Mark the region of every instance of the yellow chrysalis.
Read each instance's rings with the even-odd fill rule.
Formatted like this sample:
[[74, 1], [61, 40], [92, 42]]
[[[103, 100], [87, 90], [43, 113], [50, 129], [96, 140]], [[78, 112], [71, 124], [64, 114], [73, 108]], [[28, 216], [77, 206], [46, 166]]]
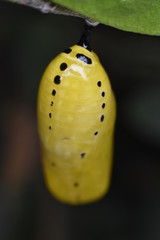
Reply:
[[97, 200], [105, 194], [109, 188], [112, 164], [113, 136], [116, 111], [116, 107], [115, 100], [108, 77], [97, 56], [93, 51], [89, 51], [86, 46], [75, 45], [61, 53], [54, 59], [51, 62], [44, 73], [40, 84], [38, 96], [38, 126], [41, 143], [42, 158], [45, 178], [46, 182], [51, 193], [60, 200], [72, 204], [82, 204]]

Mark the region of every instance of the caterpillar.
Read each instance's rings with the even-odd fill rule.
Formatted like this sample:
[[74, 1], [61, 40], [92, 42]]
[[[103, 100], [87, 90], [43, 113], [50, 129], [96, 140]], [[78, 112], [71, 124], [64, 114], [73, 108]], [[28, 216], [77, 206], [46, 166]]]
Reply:
[[49, 190], [59, 200], [66, 203], [75, 205], [88, 203], [100, 199], [109, 190], [112, 166], [113, 137], [116, 113], [116, 106], [115, 99], [108, 76], [101, 64], [97, 55], [90, 49], [89, 42], [89, 32], [85, 30], [78, 44], [66, 49], [55, 58], [51, 62], [46, 69], [42, 77], [38, 93], [38, 127], [41, 145], [42, 162], [45, 180]]

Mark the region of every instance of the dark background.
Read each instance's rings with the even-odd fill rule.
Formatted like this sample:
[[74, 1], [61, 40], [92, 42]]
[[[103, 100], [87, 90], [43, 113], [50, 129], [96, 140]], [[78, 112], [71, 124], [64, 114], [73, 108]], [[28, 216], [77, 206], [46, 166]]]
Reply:
[[160, 38], [121, 31], [101, 24], [93, 30], [91, 44], [93, 49], [99, 56], [103, 65], [108, 72], [117, 101], [117, 118], [115, 134], [114, 162], [112, 180], [110, 191], [103, 199], [96, 203], [76, 207], [63, 204], [54, 199], [45, 187], [40, 162], [40, 152], [37, 132], [36, 111], [36, 102], [38, 87], [43, 71], [50, 61], [60, 52], [66, 48], [75, 44], [79, 39], [84, 27], [84, 20], [72, 17], [58, 16], [51, 14], [43, 14], [33, 9], [10, 3], [0, 2], [0, 239], [5, 240], [29, 240], [44, 240], [48, 239], [61, 240], [95, 240], [99, 239], [120, 240], [151, 240], [160, 240], [160, 234]]

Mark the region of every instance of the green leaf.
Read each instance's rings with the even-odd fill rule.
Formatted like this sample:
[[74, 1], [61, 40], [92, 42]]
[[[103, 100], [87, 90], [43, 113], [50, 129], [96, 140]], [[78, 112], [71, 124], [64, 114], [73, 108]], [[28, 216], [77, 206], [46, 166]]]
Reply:
[[152, 35], [160, 35], [160, 0], [55, 0], [54, 2], [73, 10], [74, 11], [84, 15], [103, 24], [111, 26], [120, 29], [133, 32]]

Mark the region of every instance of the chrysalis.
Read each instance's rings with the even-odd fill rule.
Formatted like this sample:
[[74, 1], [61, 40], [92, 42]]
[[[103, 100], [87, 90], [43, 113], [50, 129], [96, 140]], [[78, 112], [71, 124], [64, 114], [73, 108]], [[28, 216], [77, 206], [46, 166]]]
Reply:
[[94, 201], [102, 197], [108, 190], [110, 183], [112, 163], [113, 139], [116, 111], [115, 99], [111, 87], [108, 76], [101, 64], [97, 55], [90, 49], [88, 39], [88, 32], [85, 30], [79, 43], [67, 49], [61, 53], [54, 59], [51, 62], [44, 73], [40, 84], [38, 96], [38, 126], [41, 144], [41, 149], [44, 172], [46, 183], [51, 193], [60, 200], [72, 204], [81, 204]]

